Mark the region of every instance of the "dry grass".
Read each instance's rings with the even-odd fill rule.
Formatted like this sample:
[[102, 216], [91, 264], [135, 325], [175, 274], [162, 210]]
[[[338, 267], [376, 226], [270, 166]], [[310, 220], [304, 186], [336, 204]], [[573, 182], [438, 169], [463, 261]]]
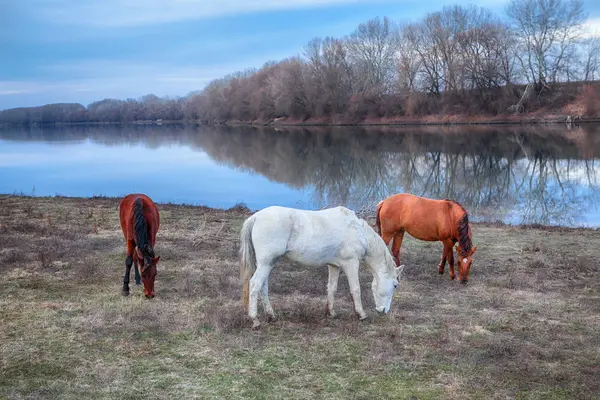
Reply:
[[599, 392], [600, 294], [598, 233], [592, 230], [547, 230], [475, 225], [473, 231], [478, 248], [468, 287], [436, 274], [441, 244], [406, 239], [401, 260], [408, 266], [390, 316], [374, 316], [369, 274], [362, 273], [363, 301], [371, 316], [361, 323], [353, 316], [346, 278], [341, 278], [337, 298], [338, 318], [325, 317], [326, 268], [311, 271], [282, 261], [273, 272], [270, 283], [271, 300], [280, 319], [253, 332], [241, 308], [237, 260], [238, 231], [249, 212], [241, 206], [228, 211], [160, 204], [162, 226], [158, 236], [157, 252], [160, 258], [155, 300], [145, 300], [141, 289], [132, 284], [132, 296], [125, 298], [120, 295], [124, 265], [124, 247], [117, 216], [118, 199], [0, 197], [0, 397], [17, 398], [395, 398], [505, 399], [510, 398], [592, 398]]

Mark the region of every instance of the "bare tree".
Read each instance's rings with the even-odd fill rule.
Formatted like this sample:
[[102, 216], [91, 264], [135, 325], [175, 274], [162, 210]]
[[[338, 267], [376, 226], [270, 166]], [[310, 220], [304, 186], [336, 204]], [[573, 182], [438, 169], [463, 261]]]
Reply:
[[313, 99], [312, 103], [316, 106], [316, 112], [317, 116], [324, 114], [341, 113], [345, 110], [348, 100], [352, 94], [353, 84], [353, 72], [351, 64], [348, 58], [346, 49], [342, 41], [327, 36], [325, 39], [316, 38], [309, 42], [305, 49], [305, 56], [308, 60], [308, 64], [310, 71], [310, 93], [306, 94]]
[[362, 84], [361, 92], [374, 92], [379, 94], [388, 92], [392, 86], [395, 72], [394, 57], [397, 47], [399, 37], [397, 29], [386, 16], [382, 19], [376, 18], [359, 25], [356, 31], [351, 34], [347, 39], [347, 44], [350, 57], [353, 59], [357, 73], [357, 77]]
[[585, 39], [582, 44], [582, 80], [587, 81], [592, 81], [600, 78], [600, 35], [595, 35], [595, 36]]
[[407, 37], [407, 32], [409, 28], [406, 26], [401, 29], [401, 37], [399, 41], [396, 59], [397, 71], [397, 89], [412, 92], [418, 91], [418, 77], [419, 73], [422, 68], [422, 61], [418, 53], [413, 47], [411, 42]]
[[306, 95], [307, 66], [299, 57], [293, 57], [280, 62], [268, 80], [268, 90], [274, 102], [276, 112], [278, 116], [289, 116], [297, 118], [305, 118], [310, 117], [311, 105]]
[[443, 67], [438, 47], [434, 42], [432, 32], [432, 27], [428, 24], [423, 22], [408, 25], [403, 30], [403, 38], [408, 44], [408, 46], [418, 57], [421, 68], [420, 89], [432, 94], [439, 95], [443, 87]]
[[582, 24], [586, 18], [582, 0], [511, 0], [506, 9], [506, 13], [510, 20], [520, 48], [517, 54], [523, 71], [529, 82], [534, 83], [539, 92], [551, 82], [558, 81], [566, 66], [571, 61], [575, 51], [575, 45], [580, 37]]
[[510, 50], [512, 43], [512, 38], [508, 27], [494, 16], [489, 10], [475, 7], [464, 8], [464, 16], [465, 22], [462, 29], [456, 34], [461, 61], [462, 71], [462, 86], [468, 89], [478, 89], [482, 91], [491, 88], [496, 88], [511, 82], [513, 74], [513, 65]]

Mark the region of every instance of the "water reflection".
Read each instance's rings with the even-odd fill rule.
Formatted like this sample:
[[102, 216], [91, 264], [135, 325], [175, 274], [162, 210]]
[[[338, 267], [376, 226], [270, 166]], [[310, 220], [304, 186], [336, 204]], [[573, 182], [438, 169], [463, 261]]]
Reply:
[[[600, 154], [600, 126], [592, 125], [569, 128], [564, 126], [534, 127], [374, 128], [343, 127], [274, 129], [270, 128], [186, 126], [179, 125], [164, 127], [74, 127], [39, 130], [0, 132], [0, 139], [27, 140], [59, 143], [90, 140], [105, 146], [117, 146], [125, 144], [142, 144], [151, 148], [179, 144], [203, 151], [220, 164], [255, 173], [298, 189], [311, 189], [311, 196], [303, 208], [317, 208], [340, 204], [356, 209], [373, 208], [379, 200], [397, 192], [409, 192], [433, 198], [452, 198], [464, 203], [475, 219], [507, 222], [576, 225], [588, 224], [599, 226], [598, 199], [597, 159]], [[264, 205], [277, 204], [277, 200], [264, 193]]]

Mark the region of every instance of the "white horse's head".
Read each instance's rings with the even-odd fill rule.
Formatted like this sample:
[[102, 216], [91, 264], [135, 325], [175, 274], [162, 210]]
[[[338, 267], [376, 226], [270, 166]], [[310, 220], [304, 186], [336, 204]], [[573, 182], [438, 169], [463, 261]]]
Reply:
[[395, 290], [398, 286], [401, 273], [405, 266], [403, 265], [396, 267], [393, 259], [387, 260], [387, 256], [386, 259], [387, 268], [378, 268], [377, 276], [374, 276], [371, 286], [374, 298], [376, 311], [380, 313], [388, 313], [391, 307], [391, 304]]
[[371, 286], [374, 298], [376, 310], [380, 313], [388, 313], [390, 309], [394, 293], [399, 284], [399, 279], [405, 265], [397, 266], [388, 248], [383, 240], [366, 221], [361, 219], [368, 244], [368, 246], [365, 256], [366, 263], [370, 265], [373, 273], [373, 280]]

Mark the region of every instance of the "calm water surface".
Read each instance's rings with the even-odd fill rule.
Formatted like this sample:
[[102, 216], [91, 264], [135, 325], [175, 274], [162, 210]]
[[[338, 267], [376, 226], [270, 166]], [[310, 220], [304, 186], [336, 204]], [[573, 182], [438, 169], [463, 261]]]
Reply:
[[600, 126], [509, 127], [405, 128], [300, 128], [286, 129], [235, 127], [177, 126], [89, 126], [0, 130], [0, 193], [20, 193], [38, 195], [90, 196], [94, 195], [119, 196], [132, 192], [143, 192], [160, 202], [190, 203], [226, 208], [242, 201], [253, 210], [275, 204], [313, 210], [340, 204], [356, 209], [372, 210], [378, 201], [393, 193], [408, 192], [434, 198], [452, 198], [464, 204], [475, 220], [581, 226], [600, 226]]

